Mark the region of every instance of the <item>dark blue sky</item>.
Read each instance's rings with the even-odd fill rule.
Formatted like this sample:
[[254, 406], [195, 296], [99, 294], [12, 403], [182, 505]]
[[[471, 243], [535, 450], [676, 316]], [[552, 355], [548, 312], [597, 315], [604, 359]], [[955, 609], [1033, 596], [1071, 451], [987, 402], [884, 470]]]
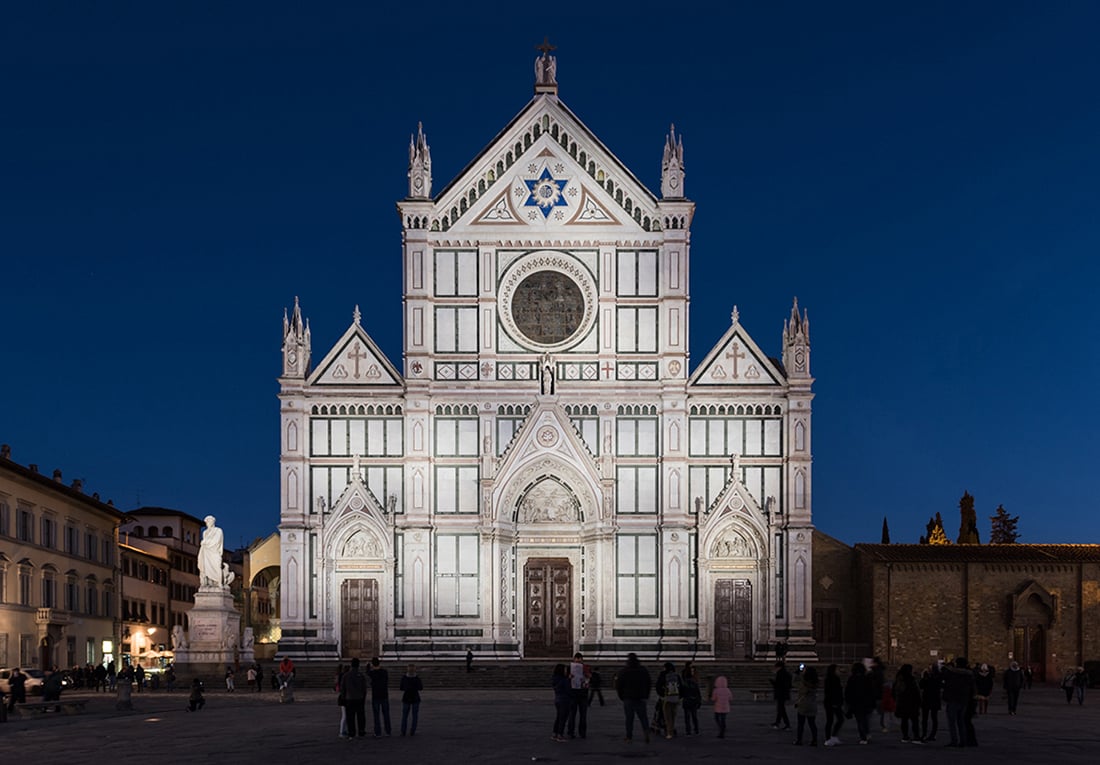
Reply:
[[1100, 363], [1092, 299], [1100, 254], [1100, 5], [1090, 2], [818, 3], [617, 3], [552, 4], [356, 3], [8, 3], [0, 11], [0, 301], [3, 305], [0, 436], [18, 462], [62, 471], [126, 510], [145, 503], [218, 516], [230, 545], [272, 532], [278, 523], [278, 385], [283, 308], [300, 295], [319, 360], [363, 306], [365, 327], [400, 368], [400, 228], [394, 202], [405, 195], [408, 138], [422, 120], [431, 147], [436, 190], [442, 189], [532, 97], [534, 48], [546, 34], [557, 47], [560, 97], [650, 189], [658, 189], [661, 153], [670, 122], [684, 138], [688, 196], [698, 203], [692, 239], [692, 361], [698, 364], [728, 326], [731, 306], [766, 353], [779, 356], [781, 326], [795, 295], [810, 314], [815, 389], [813, 509], [816, 526], [847, 542], [878, 541], [884, 514], [896, 541], [916, 541], [937, 510], [954, 539], [962, 491], [975, 495], [982, 542], [997, 504], [1018, 515], [1023, 542], [1099, 542], [1095, 392]]

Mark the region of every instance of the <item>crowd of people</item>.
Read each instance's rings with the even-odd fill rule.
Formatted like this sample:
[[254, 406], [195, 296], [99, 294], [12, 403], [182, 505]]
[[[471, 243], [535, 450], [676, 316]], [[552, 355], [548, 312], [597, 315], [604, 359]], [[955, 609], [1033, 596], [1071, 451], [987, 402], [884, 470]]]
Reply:
[[[390, 736], [392, 732], [389, 701], [389, 673], [376, 655], [370, 660], [365, 673], [360, 670], [360, 660], [353, 657], [349, 667], [338, 666], [335, 685], [338, 704], [341, 709], [339, 737], [343, 739], [363, 738], [367, 736], [365, 708], [368, 690], [370, 694], [374, 737]], [[414, 664], [408, 664], [399, 684], [402, 697], [402, 710], [400, 728], [400, 736], [415, 736], [419, 718], [419, 710], [423, 685]]]

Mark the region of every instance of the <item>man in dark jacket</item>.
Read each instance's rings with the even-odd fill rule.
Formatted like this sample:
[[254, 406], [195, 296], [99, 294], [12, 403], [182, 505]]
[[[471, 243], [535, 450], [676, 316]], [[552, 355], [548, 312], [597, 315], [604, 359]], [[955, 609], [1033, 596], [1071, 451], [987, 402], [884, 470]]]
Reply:
[[974, 699], [975, 693], [974, 675], [969, 668], [965, 657], [957, 657], [953, 666], [945, 665], [943, 672], [943, 689], [942, 696], [945, 707], [950, 737], [949, 747], [961, 747], [967, 745], [967, 733], [965, 716], [968, 704]]
[[785, 707], [791, 696], [792, 678], [790, 672], [786, 669], [785, 662], [781, 660], [775, 663], [776, 670], [775, 675], [770, 681], [773, 689], [773, 697], [776, 707], [776, 717], [772, 727], [779, 730], [782, 721], [782, 730], [790, 730], [790, 721]]
[[388, 695], [388, 671], [380, 667], [380, 657], [373, 657], [368, 672], [371, 688], [371, 694], [374, 730], [374, 735], [377, 739], [382, 735], [383, 723], [386, 737], [391, 735], [391, 726]]
[[350, 669], [340, 678], [339, 691], [344, 700], [345, 714], [348, 738], [365, 737], [366, 733], [365, 702], [367, 685], [366, 679], [360, 671], [360, 662], [357, 657], [352, 659]]
[[622, 700], [625, 715], [626, 731], [626, 742], [632, 739], [634, 721], [635, 717], [640, 721], [645, 737], [647, 744], [650, 740], [648, 728], [649, 724], [646, 710], [647, 702], [652, 686], [651, 676], [634, 653], [629, 653], [625, 667], [619, 673], [614, 684], [618, 697]]

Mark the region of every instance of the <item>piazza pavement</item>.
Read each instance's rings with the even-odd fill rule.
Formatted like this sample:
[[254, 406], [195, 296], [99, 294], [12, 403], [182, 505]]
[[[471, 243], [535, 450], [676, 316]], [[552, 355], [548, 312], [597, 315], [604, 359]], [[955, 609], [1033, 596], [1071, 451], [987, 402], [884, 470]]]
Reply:
[[0, 748], [8, 762], [185, 765], [208, 761], [237, 765], [355, 761], [369, 760], [406, 765], [475, 761], [482, 763], [580, 762], [603, 763], [635, 758], [658, 763], [746, 760], [769, 763], [842, 761], [851, 763], [984, 762], [1094, 764], [1100, 760], [1100, 690], [1091, 690], [1083, 706], [1066, 704], [1060, 688], [1038, 685], [1022, 694], [1018, 716], [1009, 716], [1002, 699], [991, 700], [989, 714], [977, 718], [978, 749], [946, 749], [948, 738], [941, 712], [941, 731], [935, 744], [902, 744], [896, 719], [888, 733], [874, 732], [869, 746], [857, 746], [852, 721], [846, 721], [839, 748], [793, 746], [793, 731], [772, 730], [773, 704], [752, 701], [744, 691], [736, 691], [725, 740], [718, 738], [709, 704], [699, 711], [701, 735], [644, 743], [636, 729], [634, 742], [624, 742], [623, 712], [613, 692], [589, 711], [587, 738], [557, 743], [549, 738], [554, 714], [551, 689], [425, 689], [416, 737], [400, 737], [400, 693], [391, 689], [392, 736], [347, 740], [338, 738], [340, 709], [331, 690], [298, 689], [294, 703], [280, 703], [276, 691], [228, 693], [216, 683], [207, 683], [205, 710], [186, 712], [187, 692], [148, 691], [133, 695], [133, 711], [117, 712], [112, 693], [70, 692], [64, 696], [89, 699], [84, 714], [41, 714], [27, 720], [11, 714], [0, 726]]

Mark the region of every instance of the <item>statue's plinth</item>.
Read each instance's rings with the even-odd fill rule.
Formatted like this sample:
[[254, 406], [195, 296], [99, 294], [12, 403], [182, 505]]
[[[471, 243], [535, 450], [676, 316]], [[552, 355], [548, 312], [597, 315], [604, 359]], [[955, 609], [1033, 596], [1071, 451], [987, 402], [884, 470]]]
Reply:
[[201, 676], [206, 683], [224, 677], [226, 667], [238, 664], [245, 666], [252, 663], [253, 657], [251, 649], [246, 652], [239, 649], [240, 613], [235, 609], [232, 595], [227, 587], [206, 585], [200, 588], [195, 595], [195, 603], [188, 615], [189, 630], [186, 646], [175, 649], [175, 660], [178, 674], [192, 676]]

